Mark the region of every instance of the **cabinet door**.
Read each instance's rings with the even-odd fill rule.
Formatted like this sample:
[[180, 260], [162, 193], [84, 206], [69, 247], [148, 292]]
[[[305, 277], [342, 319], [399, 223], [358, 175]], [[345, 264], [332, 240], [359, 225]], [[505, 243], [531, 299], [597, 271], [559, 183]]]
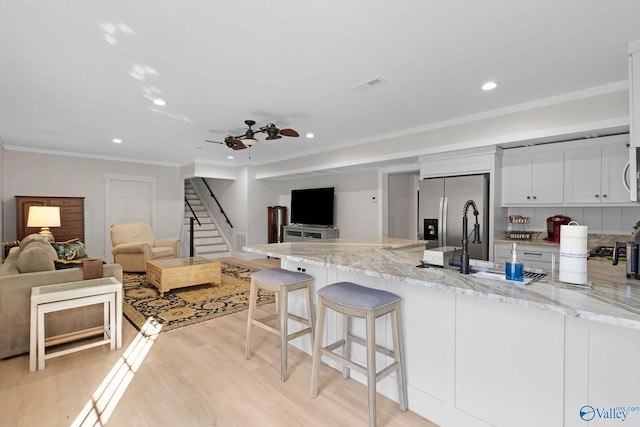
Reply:
[[602, 148], [602, 203], [629, 203], [629, 193], [624, 186], [622, 173], [629, 159], [628, 151], [625, 144], [615, 144], [617, 145], [606, 146]]
[[522, 205], [531, 203], [531, 187], [532, 165], [532, 157], [529, 153], [522, 155], [515, 155], [505, 156], [503, 162], [502, 185], [503, 190], [502, 195], [504, 205]]
[[[630, 88], [629, 86], [630, 106], [631, 134], [631, 147], [640, 148], [640, 51], [634, 51], [629, 57], [629, 77]], [[636, 50], [640, 44], [638, 41], [633, 42]]]
[[563, 168], [564, 164], [564, 153], [556, 151], [554, 152], [543, 152], [533, 154], [532, 158], [531, 175], [532, 179], [531, 188], [532, 189], [531, 200], [532, 204], [562, 204], [564, 201], [563, 180], [564, 172]]
[[577, 150], [572, 150], [565, 153], [565, 178], [564, 182], [565, 192], [565, 199], [567, 203], [577, 203], [586, 204], [600, 203], [602, 198], [601, 183], [602, 170], [601, 165], [601, 147], [590, 148]]

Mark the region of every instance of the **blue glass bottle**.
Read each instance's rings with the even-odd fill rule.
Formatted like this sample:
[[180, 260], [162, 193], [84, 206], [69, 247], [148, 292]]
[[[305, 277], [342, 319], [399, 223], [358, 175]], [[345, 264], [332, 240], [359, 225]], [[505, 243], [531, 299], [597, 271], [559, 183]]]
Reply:
[[519, 262], [517, 255], [517, 247], [516, 243], [513, 243], [511, 260], [505, 263], [505, 276], [506, 280], [518, 281], [523, 282], [524, 280], [524, 267], [523, 263]]

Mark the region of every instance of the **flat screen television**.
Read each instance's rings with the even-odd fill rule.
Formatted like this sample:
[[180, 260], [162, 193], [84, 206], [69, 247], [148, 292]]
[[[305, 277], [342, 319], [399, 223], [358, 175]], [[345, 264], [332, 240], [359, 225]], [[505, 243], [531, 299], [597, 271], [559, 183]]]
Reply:
[[334, 223], [333, 219], [334, 205], [334, 187], [327, 187], [325, 188], [301, 189], [291, 191], [291, 223], [294, 224], [320, 226], [331, 227]]

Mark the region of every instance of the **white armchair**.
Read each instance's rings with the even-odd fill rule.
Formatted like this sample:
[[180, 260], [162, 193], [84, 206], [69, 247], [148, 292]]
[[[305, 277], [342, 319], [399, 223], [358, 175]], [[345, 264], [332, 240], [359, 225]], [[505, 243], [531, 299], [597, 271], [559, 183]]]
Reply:
[[171, 258], [176, 258], [180, 256], [180, 252], [181, 240], [176, 238], [156, 239], [150, 226], [146, 223], [134, 222], [132, 223], [113, 224], [110, 231], [112, 246], [112, 253], [114, 257], [115, 263], [120, 264], [124, 272], [146, 272], [146, 261], [153, 260]]

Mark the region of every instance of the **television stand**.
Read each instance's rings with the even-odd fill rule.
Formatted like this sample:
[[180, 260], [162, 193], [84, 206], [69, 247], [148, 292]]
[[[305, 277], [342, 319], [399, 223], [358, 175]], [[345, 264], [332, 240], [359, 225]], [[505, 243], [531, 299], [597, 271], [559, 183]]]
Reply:
[[339, 229], [334, 227], [324, 227], [302, 226], [295, 226], [292, 225], [288, 226], [284, 226], [284, 242], [298, 242], [325, 239], [339, 238]]

